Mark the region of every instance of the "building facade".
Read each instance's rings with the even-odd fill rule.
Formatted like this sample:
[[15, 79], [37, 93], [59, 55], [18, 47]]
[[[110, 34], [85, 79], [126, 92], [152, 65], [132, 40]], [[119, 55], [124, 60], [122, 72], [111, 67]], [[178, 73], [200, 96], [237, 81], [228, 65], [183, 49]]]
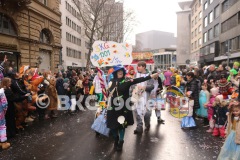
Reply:
[[153, 50], [161, 48], [167, 48], [176, 47], [176, 37], [174, 37], [174, 33], [165, 32], [161, 31], [157, 31], [154, 30], [150, 31], [137, 34], [136, 35], [136, 40], [135, 45], [136, 43], [135, 50], [138, 51], [146, 51]]
[[203, 30], [202, 28], [203, 38], [202, 47], [200, 50], [200, 58], [199, 63], [203, 65], [213, 63], [215, 57], [219, 56], [220, 50], [219, 44], [220, 44], [219, 40], [219, 36], [221, 28], [220, 23], [221, 7], [219, 3], [219, 1], [209, 0], [203, 0]]
[[235, 60], [236, 61], [240, 61], [240, 18], [239, 20], [240, 14], [239, 10], [240, 6], [240, 1], [234, 0], [224, 0], [219, 4], [222, 9], [221, 14], [221, 22], [220, 39], [219, 37], [220, 43], [220, 53], [218, 57], [215, 57], [215, 63], [220, 63], [224, 61], [228, 63], [231, 67]]
[[62, 49], [62, 66], [64, 69], [71, 68], [82, 68], [86, 67], [86, 63], [88, 50], [88, 40], [85, 34], [85, 28], [81, 22], [81, 19], [78, 7], [75, 5], [81, 5], [81, 0], [75, 3], [73, 1], [65, 0], [61, 0], [60, 8], [61, 12], [61, 20], [62, 24], [61, 29], [62, 35], [61, 39]]
[[190, 61], [190, 57], [191, 53], [190, 50], [191, 38], [190, 40], [191, 34], [191, 26], [190, 22], [191, 18], [191, 9], [190, 7], [192, 3], [192, 1], [183, 1], [185, 2], [180, 2], [178, 3], [180, 7], [182, 10], [177, 12], [177, 65], [180, 67], [186, 67], [186, 62], [187, 60]]
[[200, 49], [202, 45], [202, 10], [202, 0], [194, 0], [191, 5], [190, 8], [191, 6], [191, 49], [190, 60], [190, 65], [198, 65], [199, 58], [200, 54]]
[[164, 48], [166, 49], [161, 49], [157, 51], [159, 52], [154, 52], [153, 54], [154, 64], [154, 68], [161, 69], [166, 69], [172, 67], [177, 67], [176, 60], [176, 48]]
[[18, 4], [10, 9], [6, 10], [7, 7], [0, 7], [0, 20], [2, 25], [0, 25], [0, 60], [3, 60], [5, 53], [8, 57], [9, 61], [7, 66], [13, 66], [16, 70], [22, 65], [29, 65], [32, 67], [39, 67], [40, 71], [49, 70], [56, 72], [58, 68], [59, 62], [59, 55], [61, 48], [61, 33], [60, 29], [61, 23], [61, 15], [59, 11], [59, 1], [55, 1], [31, 0], [28, 5], [23, 4], [24, 0], [20, 0], [15, 2], [9, 1], [4, 2], [6, 6], [11, 5]]

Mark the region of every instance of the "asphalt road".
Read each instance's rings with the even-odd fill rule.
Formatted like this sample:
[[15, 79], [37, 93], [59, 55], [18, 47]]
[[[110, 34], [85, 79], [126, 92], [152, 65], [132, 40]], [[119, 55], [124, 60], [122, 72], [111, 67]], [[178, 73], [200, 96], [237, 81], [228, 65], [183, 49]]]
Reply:
[[[136, 124], [127, 128], [126, 131], [125, 141], [122, 152], [117, 152], [113, 150], [113, 139], [102, 136], [96, 137], [94, 132], [90, 128], [93, 121], [94, 111], [88, 111], [85, 112], [81, 111], [74, 115], [70, 115], [62, 112], [58, 118], [39, 122], [37, 121], [29, 125], [25, 130], [21, 132], [15, 138], [8, 140], [11, 142], [11, 146], [8, 150], [0, 151], [0, 159], [3, 160], [80, 160], [150, 160], [208, 160], [216, 159], [223, 142], [220, 138], [213, 137], [204, 131], [208, 128], [201, 127], [201, 126], [194, 130], [182, 130], [180, 127], [181, 120], [174, 118], [166, 111], [162, 111], [162, 118], [166, 120], [165, 124], [158, 124], [153, 110], [151, 121], [151, 127], [149, 132], [145, 132], [141, 135], [134, 135], [133, 132]], [[201, 124], [200, 120], [196, 123]]]

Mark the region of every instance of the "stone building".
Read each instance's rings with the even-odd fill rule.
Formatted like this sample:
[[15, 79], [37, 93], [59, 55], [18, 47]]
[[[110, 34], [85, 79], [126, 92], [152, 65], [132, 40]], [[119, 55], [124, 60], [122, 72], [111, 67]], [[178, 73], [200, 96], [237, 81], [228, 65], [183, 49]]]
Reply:
[[46, 70], [50, 70], [53, 72], [57, 71], [59, 63], [61, 47], [61, 32], [60, 28], [61, 24], [61, 15], [59, 11], [59, 0], [8, 0], [1, 4], [0, 11], [0, 62], [6, 53], [8, 55], [9, 63], [8, 65], [13, 67], [18, 68], [22, 65], [29, 65], [32, 67], [39, 67], [41, 71]]

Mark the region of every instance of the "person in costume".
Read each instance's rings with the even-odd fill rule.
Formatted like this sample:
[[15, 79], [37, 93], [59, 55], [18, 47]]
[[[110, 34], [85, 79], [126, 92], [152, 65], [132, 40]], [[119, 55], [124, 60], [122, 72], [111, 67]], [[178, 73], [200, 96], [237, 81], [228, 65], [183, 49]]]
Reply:
[[218, 157], [218, 160], [239, 160], [240, 158], [240, 120], [239, 122], [240, 114], [240, 103], [236, 101], [233, 101], [229, 106], [228, 120], [227, 131], [227, 137], [222, 148]]
[[[151, 92], [150, 96], [153, 98], [157, 98], [157, 95], [160, 94], [160, 91], [163, 90], [162, 82], [160, 77], [157, 77], [153, 79], [154, 83], [154, 88]], [[158, 123], [164, 124], [164, 120], [162, 119], [161, 118], [161, 108], [160, 106], [156, 106], [155, 108], [155, 112], [157, 119]], [[154, 71], [151, 73], [154, 74], [158, 72]], [[158, 105], [157, 103], [156, 101], [156, 105]]]
[[95, 94], [96, 94], [98, 99], [97, 100], [98, 102], [103, 100], [103, 95], [104, 97], [101, 85], [101, 77], [102, 79], [105, 87], [105, 89], [107, 85], [106, 78], [104, 75], [104, 72], [101, 70], [99, 70], [93, 80], [93, 85], [95, 90]]
[[[134, 123], [133, 115], [131, 107], [128, 100], [129, 98], [129, 90], [131, 86], [132, 85], [146, 81], [157, 76], [158, 76], [158, 74], [150, 75], [130, 80], [126, 80], [125, 78], [126, 72], [123, 66], [116, 66], [115, 65], [113, 74], [114, 78], [111, 81], [109, 85], [109, 89], [110, 105], [108, 106], [107, 115], [107, 127], [111, 129], [112, 134], [115, 140], [114, 144], [114, 148], [119, 151], [121, 151], [123, 146], [124, 141], [125, 129], [128, 125], [133, 125]], [[123, 122], [119, 123], [119, 119], [124, 119]]]
[[135, 71], [133, 66], [128, 66], [128, 73], [126, 74], [126, 78], [133, 79], [135, 76]]
[[[8, 105], [6, 97], [4, 93], [4, 89], [2, 87], [0, 90], [0, 103], [1, 101], [0, 106], [0, 147], [2, 147], [2, 149], [6, 149], [10, 147], [10, 143], [7, 142], [7, 138], [6, 125], [6, 121], [5, 116], [7, 111]], [[10, 85], [7, 86], [10, 87]]]
[[[154, 82], [151, 78], [151, 80], [142, 82], [142, 83], [137, 84], [133, 90], [132, 97], [133, 97], [137, 100], [136, 101], [134, 105], [136, 106], [135, 114], [136, 112], [137, 126], [135, 130], [134, 129], [134, 134], [142, 134], [143, 130], [143, 121], [144, 119], [145, 127], [145, 131], [149, 131], [150, 127], [150, 119], [152, 111], [152, 110], [148, 108], [147, 103], [148, 99], [149, 101], [151, 91], [154, 89]], [[146, 68], [146, 62], [142, 61], [138, 62], [138, 73], [136, 74], [136, 78], [145, 77], [149, 75], [149, 73], [147, 69]], [[139, 96], [135, 97], [133, 96], [137, 94]]]
[[227, 99], [228, 97], [228, 95], [230, 95], [232, 91], [232, 86], [231, 88], [232, 84], [231, 83], [227, 81], [226, 76], [227, 75], [222, 74], [221, 77], [221, 79], [216, 81], [216, 86], [219, 87], [219, 93], [222, 94], [224, 99]]
[[235, 78], [237, 76], [239, 68], [239, 62], [234, 62], [233, 67], [230, 71], [230, 75], [228, 77], [228, 81], [232, 80], [231, 79], [231, 75], [232, 76]]
[[201, 87], [202, 87], [202, 89], [199, 94], [199, 103], [200, 107], [201, 108], [197, 109], [197, 113], [196, 113], [198, 116], [203, 118], [204, 122], [203, 122], [204, 124], [202, 125], [208, 125], [209, 123], [208, 119], [207, 116], [208, 118], [207, 108], [204, 107], [204, 103], [205, 104], [209, 101], [210, 97], [210, 94], [207, 89], [207, 84], [205, 83], [203, 83]]
[[208, 117], [209, 125], [209, 129], [205, 132], [212, 133], [213, 131], [213, 130], [215, 123], [213, 119], [213, 115], [214, 111], [213, 105], [215, 101], [216, 96], [219, 95], [219, 91], [218, 88], [215, 87], [211, 89], [210, 92], [211, 93], [210, 100], [203, 106], [207, 108]]

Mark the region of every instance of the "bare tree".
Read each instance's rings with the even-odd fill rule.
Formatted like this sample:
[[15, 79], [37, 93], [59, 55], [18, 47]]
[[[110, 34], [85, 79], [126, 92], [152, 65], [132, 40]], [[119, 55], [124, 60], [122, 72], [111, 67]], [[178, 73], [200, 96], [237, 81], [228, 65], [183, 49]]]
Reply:
[[[124, 7], [120, 5], [123, 5], [122, 0], [115, 2], [115, 0], [82, 0], [81, 3], [77, 0], [72, 0], [78, 9], [79, 14], [79, 18], [82, 22], [84, 26], [85, 32], [85, 34], [89, 40], [89, 48], [87, 58], [87, 63], [86, 67], [88, 71], [89, 70], [90, 64], [90, 56], [92, 48], [92, 44], [93, 44], [95, 39], [107, 41], [112, 40], [112, 41], [121, 42], [123, 41], [123, 36], [128, 33], [130, 33], [131, 29], [130, 29], [134, 21], [134, 15], [132, 11], [130, 12], [124, 12], [123, 8]], [[119, 25], [116, 28], [115, 25]]]
[[79, 15], [82, 22], [85, 28], [85, 34], [89, 40], [89, 41], [88, 47], [89, 49], [87, 57], [87, 62], [86, 69], [89, 70], [90, 66], [90, 56], [92, 48], [91, 47], [94, 41], [95, 36], [96, 38], [97, 28], [98, 26], [101, 22], [101, 13], [103, 12], [104, 6], [105, 4], [110, 3], [116, 3], [110, 0], [85, 0], [81, 1], [82, 3], [79, 2], [79, 0], [72, 0], [78, 9]]

